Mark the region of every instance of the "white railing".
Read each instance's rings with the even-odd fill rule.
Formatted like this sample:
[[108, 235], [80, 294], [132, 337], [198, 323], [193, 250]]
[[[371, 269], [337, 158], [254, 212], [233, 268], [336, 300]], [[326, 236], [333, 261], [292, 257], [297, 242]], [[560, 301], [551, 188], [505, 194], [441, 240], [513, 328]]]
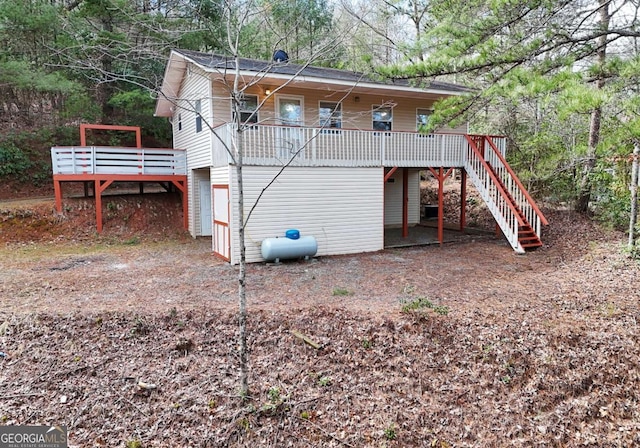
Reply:
[[[413, 132], [390, 132], [263, 125], [256, 125], [241, 133], [243, 153], [243, 162], [248, 165], [282, 166], [287, 163], [294, 166], [372, 167], [377, 166], [418, 167], [438, 166], [453, 167], [464, 167], [467, 145], [464, 135], [456, 134], [432, 134], [426, 135]], [[235, 155], [238, 147], [238, 137], [233, 124], [226, 124], [216, 128], [212, 146], [212, 159], [215, 167], [234, 162], [227, 148]]]
[[471, 145], [468, 145], [467, 158], [465, 168], [471, 181], [479, 193], [512, 247], [516, 251], [520, 253], [525, 252], [518, 240], [518, 229], [519, 223], [517, 215], [500, 191], [495, 180], [491, 177], [490, 172], [485, 165], [486, 161], [481, 156]]
[[186, 155], [184, 150], [152, 148], [100, 147], [52, 147], [51, 151], [53, 174], [68, 175], [95, 174], [118, 175], [186, 175]]
[[[519, 225], [530, 224], [537, 236], [541, 237], [541, 224], [547, 224], [546, 220], [533, 200], [526, 191], [504, 159], [504, 138], [498, 141], [496, 137], [478, 136], [468, 136], [467, 154], [465, 168], [474, 185], [483, 198], [512, 247], [518, 252], [525, 252], [518, 240]], [[513, 203], [502, 193], [500, 183], [513, 199]]]

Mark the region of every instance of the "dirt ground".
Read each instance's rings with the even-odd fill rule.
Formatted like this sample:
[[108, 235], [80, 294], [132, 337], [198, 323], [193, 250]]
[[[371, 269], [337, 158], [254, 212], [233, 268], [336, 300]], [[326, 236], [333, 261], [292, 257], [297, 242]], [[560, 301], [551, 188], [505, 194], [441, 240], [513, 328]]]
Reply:
[[[544, 247], [521, 257], [500, 239], [384, 251], [374, 253], [249, 266], [247, 286], [250, 315], [250, 396], [243, 402], [238, 396], [237, 324], [237, 269], [211, 256], [209, 239], [193, 240], [180, 231], [180, 201], [167, 195], [148, 198], [137, 196], [107, 199], [104, 235], [94, 234], [90, 199], [68, 200], [64, 214], [53, 213], [50, 201], [0, 206], [0, 424], [57, 424], [69, 427], [70, 446], [149, 447], [498, 447], [560, 446], [626, 447], [640, 444], [640, 400], [638, 276], [640, 265], [620, 251], [625, 235], [606, 231], [582, 217], [566, 211], [547, 210], [551, 226], [543, 232]], [[292, 334], [295, 329], [321, 345], [317, 350]]]

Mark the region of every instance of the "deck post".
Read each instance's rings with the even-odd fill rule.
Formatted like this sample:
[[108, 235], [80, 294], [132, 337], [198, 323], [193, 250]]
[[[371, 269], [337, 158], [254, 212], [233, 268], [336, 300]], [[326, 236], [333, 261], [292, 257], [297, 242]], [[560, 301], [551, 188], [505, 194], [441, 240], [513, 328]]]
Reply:
[[56, 209], [58, 213], [62, 213], [62, 183], [54, 177], [53, 182], [54, 183], [55, 203]]
[[185, 180], [173, 180], [168, 183], [168, 185], [173, 185], [181, 192], [183, 209], [183, 225], [185, 230], [188, 230], [189, 225], [188, 214], [188, 199], [187, 182], [185, 177]]
[[408, 207], [409, 197], [408, 190], [408, 186], [409, 168], [403, 168], [403, 178], [402, 217], [402, 237], [406, 239], [409, 235], [408, 226]]
[[440, 167], [438, 171], [431, 167], [428, 168], [432, 173], [438, 180], [438, 240], [441, 246], [444, 241], [444, 182], [447, 177], [453, 172], [454, 168], [450, 168], [445, 174], [444, 167]]
[[441, 246], [444, 241], [444, 177], [444, 168], [440, 166], [438, 176], [438, 185], [439, 183], [438, 192], [438, 240]]
[[96, 223], [97, 233], [101, 233], [103, 228], [102, 217], [102, 205], [101, 194], [102, 192], [100, 188], [100, 180], [96, 179], [94, 182], [94, 192], [96, 212]]
[[460, 210], [460, 231], [463, 232], [466, 226], [466, 188], [467, 174], [465, 169], [461, 167], [461, 192], [460, 197], [461, 195]]
[[113, 179], [105, 179], [104, 182], [100, 179], [96, 179], [94, 186], [94, 192], [96, 208], [96, 220], [97, 232], [101, 234], [103, 226], [102, 219], [102, 200], [101, 196], [103, 191], [107, 189], [113, 182]]

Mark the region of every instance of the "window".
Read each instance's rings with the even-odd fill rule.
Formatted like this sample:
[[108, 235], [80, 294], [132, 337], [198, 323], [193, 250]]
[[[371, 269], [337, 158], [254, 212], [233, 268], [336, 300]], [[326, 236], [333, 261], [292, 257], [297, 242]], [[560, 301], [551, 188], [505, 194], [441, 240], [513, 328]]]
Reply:
[[392, 108], [385, 106], [373, 106], [372, 115], [372, 127], [374, 130], [387, 131], [392, 131]]
[[278, 118], [283, 126], [302, 126], [304, 123], [303, 111], [304, 113], [303, 97], [297, 96], [277, 96], [276, 98]]
[[258, 97], [255, 95], [244, 95], [240, 98], [239, 105], [240, 117], [241, 123], [250, 124], [258, 124]]
[[421, 133], [427, 133], [427, 128], [429, 121], [431, 114], [432, 116], [433, 110], [431, 109], [427, 109], [419, 108], [416, 112], [416, 130]]
[[196, 133], [198, 133], [202, 131], [202, 126], [201, 105], [201, 101], [199, 98], [195, 103], [195, 107], [196, 119], [195, 123], [196, 127]]
[[331, 128], [336, 129], [340, 129], [342, 126], [342, 118], [341, 103], [327, 102], [320, 101], [319, 106], [319, 116], [320, 126], [324, 128], [330, 129]]
[[179, 113], [178, 116], [178, 124], [177, 122], [178, 130], [181, 131], [182, 129], [182, 120], [181, 113]]

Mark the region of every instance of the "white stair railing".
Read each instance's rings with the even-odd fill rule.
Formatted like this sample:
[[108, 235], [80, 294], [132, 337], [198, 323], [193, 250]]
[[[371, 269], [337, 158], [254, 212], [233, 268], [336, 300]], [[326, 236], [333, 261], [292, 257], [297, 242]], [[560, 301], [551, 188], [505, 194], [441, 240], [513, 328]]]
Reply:
[[546, 219], [504, 158], [504, 141], [496, 141], [497, 137], [481, 136], [467, 136], [468, 146], [465, 168], [475, 186], [485, 201], [507, 239], [516, 252], [523, 253], [524, 249], [518, 240], [519, 226], [529, 224], [540, 239], [541, 234], [541, 225], [548, 225]]
[[524, 253], [524, 250], [518, 240], [518, 228], [521, 223], [518, 215], [515, 209], [502, 192], [497, 180], [489, 165], [485, 159], [484, 152], [484, 139], [470, 136], [467, 136], [468, 144], [465, 168], [469, 177], [488, 207], [507, 240], [514, 250], [519, 253]]
[[518, 209], [528, 224], [532, 227], [539, 239], [541, 235], [541, 226], [549, 224], [535, 202], [504, 158], [504, 152], [496, 144], [495, 138], [489, 137], [485, 137], [484, 142], [484, 148], [487, 160], [491, 165], [494, 172], [502, 182], [506, 189], [514, 200], [514, 204]]

